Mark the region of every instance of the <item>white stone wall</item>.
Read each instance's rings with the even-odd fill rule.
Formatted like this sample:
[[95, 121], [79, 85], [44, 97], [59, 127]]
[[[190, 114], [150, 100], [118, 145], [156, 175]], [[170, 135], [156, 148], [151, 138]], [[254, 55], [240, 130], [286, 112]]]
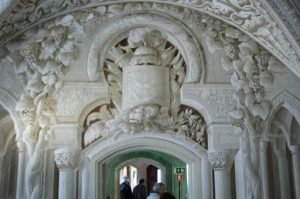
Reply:
[[[105, 104], [115, 103], [111, 84], [106, 81], [105, 61], [110, 57], [109, 50], [127, 37], [131, 29], [148, 27], [157, 29], [167, 35], [168, 40], [180, 53], [186, 65], [185, 77], [180, 89], [177, 89], [180, 103], [195, 108], [204, 118], [207, 128], [208, 146], [207, 150], [188, 137], [177, 136], [170, 131], [166, 134], [150, 128], [150, 133], [130, 134], [122, 128], [114, 130], [117, 125], [126, 123], [126, 113], [113, 115], [113, 124], [109, 118], [106, 124], [110, 127], [107, 138], [98, 140], [82, 151], [82, 159], [89, 159], [82, 164], [60, 168], [60, 183], [67, 183], [73, 189], [76, 185], [76, 170], [80, 169], [78, 186], [80, 198], [90, 198], [101, 197], [102, 192], [93, 188], [101, 182], [101, 166], [107, 157], [106, 154], [117, 153], [127, 146], [135, 149], [139, 147], [132, 140], [145, 143], [144, 149], [156, 147], [186, 160], [190, 171], [189, 188], [190, 198], [211, 198], [214, 185], [217, 198], [230, 198], [229, 187], [222, 186], [222, 182], [229, 182], [229, 169], [235, 169], [236, 175], [244, 178], [236, 178], [237, 198], [246, 198], [245, 193], [248, 188], [253, 197], [258, 197], [256, 186], [265, 191], [266, 182], [260, 170], [264, 165], [258, 165], [258, 158], [265, 157], [259, 151], [259, 139], [268, 140], [278, 108], [284, 104], [296, 119], [300, 114], [300, 98], [299, 59], [297, 44], [288, 45], [293, 41], [285, 30], [288, 40], [283, 37], [277, 38], [278, 29], [260, 28], [266, 24], [273, 25], [270, 16], [265, 13], [256, 18], [250, 13], [252, 21], [244, 21], [244, 26], [229, 18], [226, 13], [246, 14], [242, 4], [238, 10], [223, 5], [205, 4], [197, 11], [181, 7], [175, 2], [168, 4], [138, 4], [132, 3], [109, 6], [101, 5], [91, 8], [83, 8], [63, 16], [55, 16], [46, 23], [42, 23], [18, 38], [7, 43], [7, 57], [3, 58], [0, 64], [0, 103], [7, 108], [15, 125], [16, 139], [25, 149], [20, 151], [18, 183], [27, 185], [24, 189], [19, 189], [18, 198], [52, 198], [53, 193], [47, 189], [47, 184], [53, 183], [53, 172], [55, 159], [54, 150], [67, 148], [76, 152], [83, 149], [83, 134], [85, 121], [92, 110]], [[150, 101], [168, 107], [169, 94], [163, 91], [169, 88], [169, 84], [159, 87], [157, 79], [153, 79], [152, 91], [165, 94], [164, 101]], [[255, 75], [259, 75], [258, 80], [259, 87], [254, 93], [262, 97], [252, 96], [246, 91], [254, 88], [245, 86], [245, 82], [252, 81]], [[126, 110], [140, 104], [136, 101], [129, 99]], [[252, 176], [262, 181], [252, 184], [246, 180]], [[260, 119], [260, 128], [255, 129], [254, 115]], [[215, 171], [216, 183], [212, 186], [211, 168]], [[60, 192], [60, 198], [67, 198], [74, 193]], [[18, 50], [29, 46], [32, 54]], [[299, 133], [298, 125], [289, 132]], [[294, 155], [293, 163], [297, 165], [299, 157]], [[29, 96], [30, 103], [22, 98], [24, 94]], [[32, 111], [33, 122], [26, 120]], [[204, 6], [211, 16], [202, 13]], [[251, 136], [257, 136], [258, 140], [252, 142]], [[179, 148], [192, 156], [186, 157]], [[234, 158], [236, 168], [230, 168]], [[128, 95], [134, 92], [124, 89]], [[254, 174], [247, 176], [251, 168]], [[215, 19], [215, 14], [224, 20]], [[267, 58], [256, 57], [267, 54]], [[61, 66], [67, 70], [59, 72]], [[219, 8], [224, 8], [224, 13], [220, 12]], [[68, 152], [71, 163], [73, 157]], [[231, 22], [228, 26], [224, 21]], [[158, 143], [152, 143], [156, 138]], [[250, 151], [251, 147], [257, 150]], [[171, 112], [176, 106], [170, 108]], [[199, 153], [193, 152], [195, 148]]]

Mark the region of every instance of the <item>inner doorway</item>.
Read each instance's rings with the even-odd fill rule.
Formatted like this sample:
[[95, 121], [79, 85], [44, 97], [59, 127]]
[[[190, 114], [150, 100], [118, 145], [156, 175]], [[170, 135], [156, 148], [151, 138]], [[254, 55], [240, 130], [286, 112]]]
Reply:
[[[104, 198], [109, 198], [120, 199], [119, 191], [120, 192], [119, 188], [121, 181], [121, 177], [125, 175], [130, 178], [130, 183], [132, 190], [137, 183], [140, 178], [144, 178], [146, 183], [146, 193], [149, 194], [152, 189], [153, 185], [157, 182], [163, 182], [166, 186], [167, 191], [179, 198], [179, 185], [176, 181], [176, 177], [174, 173], [174, 169], [178, 167], [182, 167], [186, 168], [186, 163], [179, 159], [171, 155], [162, 152], [150, 150], [143, 150], [139, 151], [135, 151], [121, 154], [106, 163], [103, 168], [105, 176]], [[181, 196], [180, 198], [184, 198], [187, 193], [187, 179], [186, 175], [184, 179], [181, 183]]]
[[149, 195], [153, 186], [156, 182], [162, 182], [158, 180], [158, 171], [159, 169], [155, 166], [151, 165], [147, 167], [147, 181], [146, 179], [147, 185], [147, 195]]

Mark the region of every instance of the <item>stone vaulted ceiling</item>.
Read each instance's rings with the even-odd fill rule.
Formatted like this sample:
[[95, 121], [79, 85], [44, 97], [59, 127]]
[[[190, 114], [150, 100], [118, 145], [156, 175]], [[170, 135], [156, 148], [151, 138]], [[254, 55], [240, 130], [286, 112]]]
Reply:
[[[297, 0], [292, 1], [284, 0], [173, 0], [155, 1], [145, 0], [143, 1], [134, 1], [142, 3], [160, 3], [167, 4], [171, 6], [187, 8], [211, 15], [220, 19], [229, 24], [233, 25], [252, 37], [259, 43], [271, 52], [300, 78], [300, 30], [299, 4]], [[0, 5], [3, 9], [0, 19], [0, 45], [3, 46], [9, 41], [37, 24], [42, 23], [48, 20], [67, 13], [85, 8], [98, 6], [102, 5], [123, 3], [132, 1], [86, 0], [31, 0], [22, 0], [8, 1], [2, 0]], [[0, 54], [5, 53], [5, 48], [1, 48]]]

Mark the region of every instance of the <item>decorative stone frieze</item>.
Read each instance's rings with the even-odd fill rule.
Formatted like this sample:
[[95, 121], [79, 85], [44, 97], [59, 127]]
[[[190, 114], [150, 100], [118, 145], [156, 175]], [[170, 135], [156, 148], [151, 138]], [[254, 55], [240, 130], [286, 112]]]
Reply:
[[63, 86], [58, 97], [57, 104], [56, 108], [57, 106], [56, 116], [61, 117], [74, 117], [78, 116], [81, 112], [83, 110], [79, 107], [83, 107], [83, 106], [92, 102], [96, 99], [100, 99], [107, 98], [108, 92], [108, 88], [107, 86], [100, 83], [88, 82], [90, 83], [82, 82], [64, 82]]
[[78, 150], [70, 149], [59, 149], [55, 151], [55, 160], [57, 167], [61, 170], [70, 170], [78, 168], [78, 167], [80, 163], [80, 153]]
[[229, 153], [221, 152], [211, 152], [209, 153], [208, 154], [208, 159], [213, 169], [230, 169], [233, 163], [233, 158]]
[[203, 85], [202, 88], [189, 88], [186, 85], [186, 89], [184, 86], [183, 92], [183, 96], [188, 97], [196, 97], [199, 99], [203, 100], [203, 103], [205, 103], [209, 106], [207, 108], [212, 110], [216, 118], [226, 118], [228, 117], [228, 113], [234, 110], [237, 104], [233, 97], [232, 98], [234, 91], [232, 88], [203, 88]]
[[[271, 112], [274, 113], [275, 113], [276, 109], [281, 106], [285, 104], [287, 104], [295, 110], [300, 110], [300, 103], [297, 97], [293, 95], [285, 90], [282, 90], [284, 91], [280, 91], [277, 95], [275, 95], [271, 101], [273, 108]], [[299, 118], [300, 116], [299, 114], [298, 116], [296, 111], [294, 114], [296, 118]]]

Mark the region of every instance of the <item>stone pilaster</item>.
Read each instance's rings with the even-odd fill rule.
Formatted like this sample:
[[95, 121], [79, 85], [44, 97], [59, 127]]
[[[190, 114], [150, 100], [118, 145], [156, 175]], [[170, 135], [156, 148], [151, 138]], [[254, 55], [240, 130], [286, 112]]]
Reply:
[[24, 178], [25, 174], [26, 160], [26, 146], [24, 142], [22, 141], [17, 141], [18, 155], [18, 164], [17, 181], [16, 198], [18, 199], [23, 198], [24, 192], [25, 194], [24, 187]]
[[289, 147], [292, 154], [293, 167], [294, 185], [294, 189], [296, 193], [296, 198], [300, 198], [300, 147], [296, 145], [293, 145]]
[[263, 195], [263, 199], [268, 199], [270, 198], [269, 193], [269, 189], [268, 172], [268, 168], [267, 153], [267, 149], [269, 142], [267, 141], [262, 140], [261, 142], [260, 140], [260, 162], [262, 182]]
[[59, 199], [71, 199], [76, 198], [76, 171], [79, 165], [80, 159], [80, 154], [78, 150], [74, 149], [59, 149], [55, 151], [55, 161], [57, 166], [59, 170]]
[[232, 166], [233, 160], [233, 158], [230, 152], [225, 151], [223, 152], [212, 152], [208, 154], [208, 159], [214, 171], [214, 173], [215, 199], [231, 199], [231, 181], [230, 170]]

